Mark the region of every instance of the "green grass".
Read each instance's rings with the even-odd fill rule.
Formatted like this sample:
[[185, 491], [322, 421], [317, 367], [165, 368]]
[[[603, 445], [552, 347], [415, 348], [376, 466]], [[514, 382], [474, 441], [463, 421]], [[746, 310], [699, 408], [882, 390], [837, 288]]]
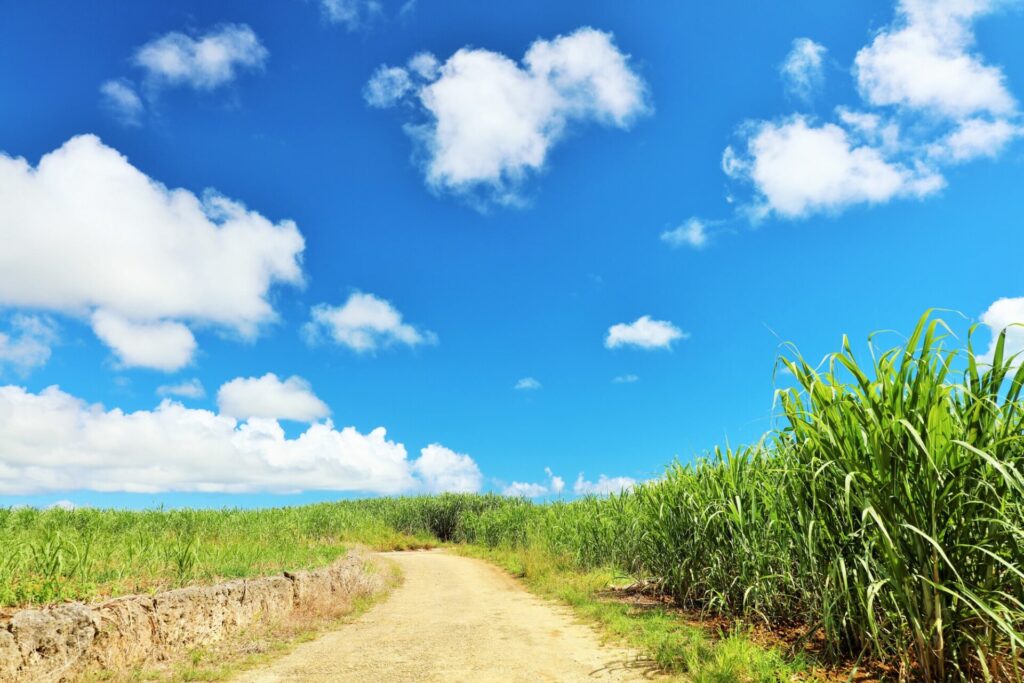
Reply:
[[113, 596], [163, 590], [193, 583], [203, 583], [327, 565], [356, 543], [378, 549], [400, 549], [426, 546], [437, 541], [423, 531], [417, 535], [400, 533], [366, 506], [355, 504], [324, 504], [299, 507], [258, 510], [158, 510], [142, 512], [88, 509], [66, 510], [0, 509], [0, 606], [20, 606], [72, 600], [90, 601]]
[[[450, 495], [360, 501], [258, 512], [0, 511], [0, 547], [14, 549], [0, 557], [0, 602], [22, 604], [136, 590], [327, 562], [353, 541], [379, 547], [428, 540], [472, 544], [507, 562], [542, 559], [559, 567], [548, 588], [564, 583], [567, 591], [597, 577], [627, 575], [643, 582], [691, 612], [777, 628], [798, 625], [819, 643], [826, 659], [882, 663], [904, 680], [1023, 682], [1024, 674], [1024, 365], [1004, 356], [1004, 336], [998, 337], [993, 358], [979, 365], [969, 337], [962, 346], [938, 319], [926, 314], [909, 337], [888, 350], [869, 342], [869, 361], [856, 357], [849, 342], [814, 368], [790, 346], [779, 362], [793, 386], [778, 393], [778, 427], [752, 447], [715, 449], [691, 464], [672, 464], [660, 478], [621, 495], [539, 505], [493, 496]], [[650, 617], [642, 644], [661, 661], [678, 648], [659, 644], [666, 628]], [[725, 638], [705, 656], [744, 662], [743, 646]], [[615, 631], [614, 606], [595, 607], [583, 599]], [[766, 670], [785, 670], [785, 663], [771, 662]], [[760, 663], [748, 661], [745, 671], [759, 671]]]
[[925, 315], [907, 340], [888, 351], [872, 347], [871, 363], [861, 364], [848, 344], [815, 369], [792, 350], [781, 360], [795, 384], [780, 394], [780, 427], [754, 447], [715, 450], [693, 464], [671, 466], [661, 478], [624, 495], [541, 506], [513, 505], [483, 511], [463, 524], [469, 541], [495, 548], [535, 548], [570, 560], [581, 571], [608, 566], [650, 582], [689, 610], [777, 625], [798, 622], [821, 636], [827, 657], [878, 662], [893, 666], [901, 678], [931, 681], [1024, 681], [1024, 409], [1020, 398], [1024, 369], [1003, 355], [1004, 337], [999, 337], [991, 362], [980, 368], [971, 345], [949, 348], [942, 322]]

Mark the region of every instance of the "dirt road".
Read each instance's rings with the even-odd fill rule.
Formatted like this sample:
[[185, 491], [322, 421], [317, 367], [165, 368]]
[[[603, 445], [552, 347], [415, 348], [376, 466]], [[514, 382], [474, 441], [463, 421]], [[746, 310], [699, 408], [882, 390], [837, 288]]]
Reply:
[[280, 681], [346, 681], [375, 682], [436, 681], [453, 682], [642, 681], [647, 670], [638, 664], [635, 652], [602, 646], [594, 630], [575, 621], [569, 611], [531, 595], [505, 573], [484, 562], [436, 551], [381, 554], [401, 566], [405, 582], [387, 599], [350, 624], [301, 646], [268, 666], [245, 673], [235, 680], [250, 683], [268, 683]]

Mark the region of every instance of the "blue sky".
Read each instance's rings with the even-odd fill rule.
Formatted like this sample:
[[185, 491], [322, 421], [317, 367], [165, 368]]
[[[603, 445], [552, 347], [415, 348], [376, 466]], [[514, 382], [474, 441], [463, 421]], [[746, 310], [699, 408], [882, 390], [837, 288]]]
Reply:
[[14, 4], [6, 8], [0, 56], [0, 401], [0, 504], [183, 505], [272, 505], [345, 496], [486, 489], [544, 496], [599, 492], [657, 475], [674, 457], [686, 461], [717, 444], [752, 442], [772, 425], [773, 359], [785, 340], [815, 359], [836, 348], [843, 333], [860, 342], [874, 329], [908, 330], [927, 307], [955, 309], [995, 330], [1024, 318], [1020, 263], [1024, 55], [1017, 44], [1024, 27], [1022, 3], [973, 0], [752, 3], [445, 3], [284, 0], [271, 3]]

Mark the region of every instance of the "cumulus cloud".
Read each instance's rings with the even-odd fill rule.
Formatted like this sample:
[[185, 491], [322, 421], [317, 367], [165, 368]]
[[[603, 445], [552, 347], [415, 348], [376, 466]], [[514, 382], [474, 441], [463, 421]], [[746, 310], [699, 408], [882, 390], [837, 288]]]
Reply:
[[558, 495], [564, 490], [565, 483], [562, 478], [554, 474], [550, 468], [545, 468], [544, 471], [547, 477], [547, 481], [543, 483], [533, 482], [513, 482], [502, 489], [502, 495], [512, 497], [535, 498], [551, 494]]
[[19, 375], [25, 375], [32, 370], [45, 364], [51, 356], [52, 348], [58, 337], [56, 324], [47, 317], [33, 315], [16, 314], [11, 317], [8, 332], [0, 332], [0, 375], [6, 366]]
[[125, 79], [116, 79], [104, 82], [100, 87], [103, 105], [124, 125], [133, 126], [140, 126], [145, 107], [141, 98], [130, 82]]
[[688, 338], [689, 334], [684, 332], [670, 322], [666, 321], [654, 320], [647, 314], [630, 323], [621, 323], [610, 326], [605, 341], [606, 348], [612, 349], [624, 346], [631, 346], [643, 349], [668, 349], [678, 340]]
[[145, 70], [147, 82], [155, 86], [186, 86], [201, 90], [213, 90], [234, 80], [239, 71], [262, 69], [269, 54], [253, 30], [245, 24], [226, 24], [197, 37], [193, 37], [180, 32], [170, 32], [147, 43], [138, 49], [133, 58], [133, 63]]
[[551, 492], [557, 495], [563, 491], [565, 484], [564, 480], [560, 477], [554, 474], [550, 468], [545, 468], [545, 472], [548, 477], [548, 487]]
[[855, 71], [859, 88], [867, 101], [875, 105], [897, 105], [930, 110], [938, 114], [958, 118], [982, 112], [997, 115], [1010, 114], [1017, 105], [1006, 87], [1002, 69], [985, 64], [981, 56], [971, 51], [974, 43], [973, 20], [992, 11], [999, 3], [992, 0], [901, 0], [897, 6], [897, 18], [894, 24], [879, 33], [871, 44], [860, 50], [855, 59]]
[[89, 316], [96, 333], [110, 346], [124, 365], [174, 370], [188, 363], [196, 346], [190, 327], [194, 324], [213, 325], [250, 339], [276, 317], [268, 296], [274, 284], [302, 285], [301, 256], [305, 243], [294, 222], [286, 220], [275, 223], [235, 201], [209, 190], [201, 198], [186, 189], [169, 189], [131, 165], [126, 158], [91, 135], [81, 135], [42, 157], [34, 169], [25, 159], [0, 156], [0, 305]]
[[[981, 316], [981, 323], [989, 327], [992, 335], [992, 339], [988, 350], [978, 358], [981, 362], [992, 363], [999, 334], [1005, 330], [1006, 334], [1004, 349], [1004, 356], [1014, 356], [1018, 354], [1024, 354], [1024, 296], [1014, 298], [1002, 298], [994, 302]], [[1018, 366], [1023, 359], [1019, 357], [1016, 362]]]
[[156, 409], [129, 412], [92, 405], [53, 386], [35, 394], [17, 386], [0, 386], [0, 494], [15, 495], [67, 490], [118, 491], [152, 493], [165, 491], [240, 492], [292, 492], [306, 490], [356, 491], [387, 494], [449, 490], [478, 490], [482, 478], [472, 459], [436, 445], [424, 449], [419, 459], [409, 461], [404, 445], [389, 440], [383, 427], [364, 434], [351, 427], [337, 429], [329, 422], [314, 424], [296, 438], [287, 438], [277, 420], [254, 418], [244, 422], [205, 410], [190, 409], [166, 399]]
[[220, 414], [239, 419], [260, 418], [291, 420], [302, 422], [312, 422], [327, 417], [330, 413], [329, 407], [313, 393], [310, 383], [296, 375], [282, 381], [273, 373], [268, 373], [260, 377], [236, 378], [221, 386], [216, 397]]
[[869, 145], [859, 145], [850, 137], [845, 129], [835, 124], [814, 125], [806, 117], [797, 116], [788, 121], [760, 123], [748, 139], [746, 151], [738, 153], [730, 146], [723, 157], [723, 167], [729, 176], [748, 179], [755, 187], [759, 196], [757, 211], [763, 214], [772, 212], [785, 217], [795, 218], [822, 211], [836, 211], [854, 203], [881, 203], [900, 196], [924, 197], [944, 188], [945, 182], [941, 175], [925, 166], [910, 166], [888, 161], [880, 150]]
[[780, 67], [780, 73], [787, 91], [792, 95], [808, 102], [821, 87], [824, 80], [823, 58], [828, 49], [808, 38], [804, 37], [794, 40], [790, 51]]
[[439, 444], [431, 444], [421, 450], [420, 457], [413, 463], [412, 470], [422, 481], [424, 490], [429, 493], [453, 492], [474, 493], [481, 489], [483, 477], [477, 465], [470, 456], [458, 453]]
[[674, 229], [662, 232], [659, 239], [675, 248], [686, 246], [697, 249], [704, 247], [708, 240], [707, 228], [708, 224], [701, 219], [693, 217]]
[[579, 473], [572, 490], [578, 495], [605, 495], [622, 492], [632, 488], [638, 483], [635, 479], [628, 477], [611, 477], [601, 474], [596, 482], [585, 480], [583, 473]]
[[633, 383], [639, 381], [639, 377], [634, 374], [623, 374], [625, 375], [620, 375], [613, 378], [612, 382], [620, 384]]
[[863, 106], [836, 108], [835, 121], [818, 121], [802, 115], [781, 119], [746, 123], [739, 129], [743, 141], [738, 150], [728, 146], [722, 158], [725, 173], [753, 187], [753, 200], [742, 208], [755, 220], [771, 215], [799, 219], [818, 213], [836, 213], [852, 205], [885, 203], [898, 198], [922, 198], [936, 193], [944, 187], [943, 167], [979, 158], [994, 156], [1022, 132], [1017, 102], [1008, 90], [1002, 69], [988, 64], [975, 50], [974, 21], [1006, 4], [995, 0], [899, 0], [894, 21], [875, 35], [874, 39], [857, 53], [853, 69]]
[[524, 377], [517, 381], [513, 388], [517, 390], [538, 390], [542, 388], [542, 384], [536, 379], [532, 377]]
[[374, 106], [389, 106], [409, 97], [416, 102], [424, 121], [405, 126], [419, 146], [429, 187], [505, 204], [519, 203], [521, 182], [545, 167], [551, 149], [572, 125], [589, 122], [626, 129], [639, 116], [649, 111], [645, 84], [629, 65], [629, 58], [615, 46], [611, 34], [590, 28], [581, 28], [570, 34], [533, 42], [520, 64], [499, 52], [464, 47], [440, 65], [432, 55], [420, 53], [405, 67], [380, 67], [366, 87], [367, 101]]
[[193, 378], [175, 384], [159, 386], [156, 391], [157, 395], [162, 396], [175, 396], [183, 398], [196, 399], [205, 397], [205, 389], [198, 378]]
[[346, 346], [359, 353], [370, 352], [397, 344], [413, 347], [424, 344], [437, 343], [437, 337], [432, 332], [420, 330], [404, 322], [402, 314], [388, 301], [369, 294], [356, 291], [350, 295], [346, 303], [338, 307], [320, 303], [311, 309], [311, 321], [304, 326], [304, 334], [309, 342], [315, 342], [325, 337], [331, 341]]
[[116, 355], [122, 368], [138, 367], [155, 369], [170, 372], [175, 371], [190, 363], [197, 344], [191, 330], [183, 323], [170, 321], [148, 322], [134, 322], [102, 309], [94, 312], [91, 321], [93, 331]]
[[981, 157], [995, 157], [1013, 138], [1024, 135], [1024, 128], [1004, 120], [988, 120], [981, 118], [972, 118], [960, 122], [955, 130], [934, 144], [928, 151], [932, 156], [955, 163], [965, 162]]

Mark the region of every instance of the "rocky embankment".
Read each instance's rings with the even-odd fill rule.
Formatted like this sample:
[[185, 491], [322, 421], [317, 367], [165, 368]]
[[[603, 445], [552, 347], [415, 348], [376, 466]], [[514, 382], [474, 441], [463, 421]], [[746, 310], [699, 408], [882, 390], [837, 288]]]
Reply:
[[161, 660], [190, 649], [213, 644], [250, 625], [286, 618], [295, 610], [316, 608], [319, 602], [335, 604], [378, 593], [385, 585], [380, 573], [372, 570], [368, 556], [355, 550], [325, 569], [252, 579], [236, 580], [211, 586], [190, 587], [147, 596], [127, 596], [92, 605], [76, 603], [15, 611], [0, 611], [0, 681], [58, 682], [72, 680], [88, 670], [124, 670]]

